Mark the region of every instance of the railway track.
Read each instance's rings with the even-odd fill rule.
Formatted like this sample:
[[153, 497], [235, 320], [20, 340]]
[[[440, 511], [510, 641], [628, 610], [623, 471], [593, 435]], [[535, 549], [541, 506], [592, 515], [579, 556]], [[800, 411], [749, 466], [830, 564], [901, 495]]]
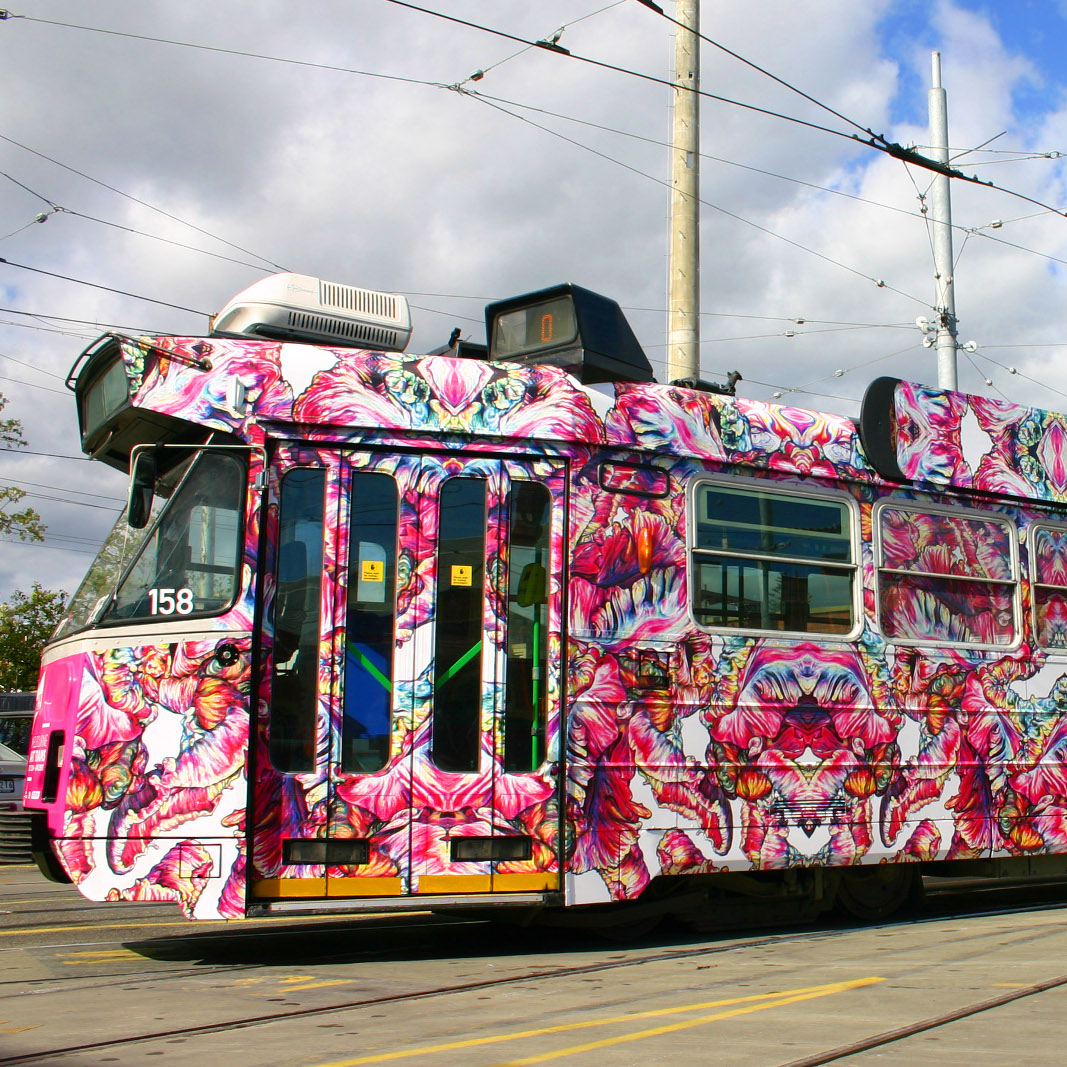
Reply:
[[[708, 959], [700, 971], [714, 966], [714, 957], [741, 958], [760, 951], [850, 937], [856, 930], [853, 926], [796, 929], [727, 939], [697, 947], [643, 948], [613, 952], [610, 958], [575, 965], [522, 968], [521, 972], [452, 983], [440, 983], [383, 995], [348, 997], [322, 1004], [273, 1008], [197, 1024], [144, 1027], [135, 1032], [106, 1039], [62, 1043], [0, 1057], [0, 1067], [63, 1062], [102, 1062], [106, 1054], [134, 1053], [162, 1042], [179, 1042], [285, 1023], [297, 1023], [369, 1009], [381, 1009], [419, 1001], [501, 990], [533, 982], [544, 983], [586, 978], [661, 963]], [[868, 1035], [788, 1062], [787, 1067], [814, 1067], [886, 1045], [1067, 985], [1067, 974], [1014, 989], [994, 997], [975, 1000], [897, 1028], [876, 1030]], [[149, 974], [80, 974], [74, 981], [100, 988], [127, 985], [135, 978], [141, 991], [162, 998], [180, 981], [256, 970], [257, 963], [230, 963], [172, 969]], [[375, 944], [356, 953], [348, 946], [330, 953], [314, 953], [317, 966], [420, 958], [416, 949], [401, 949], [392, 939], [412, 926], [382, 922], [373, 929]], [[996, 907], [994, 897], [975, 909], [971, 894], [960, 894], [957, 901], [964, 906], [948, 909], [953, 924], [968, 919], [1062, 909], [1045, 901], [1022, 906]], [[196, 936], [199, 959], [230, 957], [253, 931], [238, 929]], [[1005, 945], [1003, 929], [953, 938], [957, 959], [982, 958], [992, 937]], [[326, 941], [337, 931], [325, 925], [310, 932], [307, 927], [271, 931], [271, 940], [313, 934]], [[467, 934], [485, 923], [426, 920], [419, 930], [443, 936], [446, 927], [464, 927]], [[20, 985], [41, 990], [46, 997], [56, 990], [60, 997], [69, 980], [55, 978]], [[874, 930], [941, 922], [948, 916], [941, 914], [884, 924]], [[1023, 948], [1030, 940], [1043, 936], [1041, 925], [1035, 931], [1017, 930], [1012, 941]], [[171, 944], [189, 949], [189, 938], [152, 938], [155, 947]], [[789, 978], [803, 979], [797, 968], [776, 975], [783, 987]], [[905, 951], [903, 947], [883, 953], [883, 964]], [[0, 1001], [13, 998], [6, 988], [0, 984]]]

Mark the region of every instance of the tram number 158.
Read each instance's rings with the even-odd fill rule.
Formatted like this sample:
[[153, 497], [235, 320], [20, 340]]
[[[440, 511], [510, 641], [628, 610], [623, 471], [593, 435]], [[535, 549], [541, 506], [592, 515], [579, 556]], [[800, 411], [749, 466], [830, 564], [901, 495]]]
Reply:
[[147, 590], [150, 603], [150, 613], [154, 615], [169, 615], [173, 614], [186, 615], [190, 614], [194, 608], [192, 589], [186, 587], [178, 589], [168, 588], [155, 588]]

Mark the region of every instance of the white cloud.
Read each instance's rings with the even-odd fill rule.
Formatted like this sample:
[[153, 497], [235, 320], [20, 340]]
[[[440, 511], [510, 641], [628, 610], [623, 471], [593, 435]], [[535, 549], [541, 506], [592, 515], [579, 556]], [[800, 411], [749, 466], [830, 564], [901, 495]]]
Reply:
[[[8, 101], [0, 132], [293, 270], [362, 285], [444, 296], [415, 296], [415, 350], [440, 345], [455, 324], [480, 337], [482, 302], [567, 279], [601, 290], [631, 308], [665, 307], [667, 197], [663, 185], [450, 90], [7, 20], [0, 27], [7, 47], [0, 88]], [[953, 144], [972, 145], [1007, 129], [994, 147], [1043, 151], [1067, 147], [1064, 82], [1043, 83], [1044, 113], [1016, 116], [1017, 95], [1039, 77], [1031, 60], [1004, 46], [985, 17], [944, 2], [927, 10], [904, 0], [704, 2], [703, 32], [857, 121], [902, 142], [926, 140], [922, 125], [891, 125], [896, 115], [924, 115], [930, 48], [942, 49]], [[702, 194], [707, 201], [888, 284], [886, 289], [709, 207], [703, 211], [702, 308], [721, 314], [909, 324], [933, 296], [932, 264], [923, 220], [705, 159]], [[511, 55], [519, 45], [376, 1], [323, 0], [306, 9], [273, 0], [235, 0], [225, 5], [146, 5], [127, 0], [39, 0], [28, 13], [39, 17], [450, 84]], [[813, 388], [844, 400], [798, 395], [799, 402], [852, 412], [868, 378], [883, 372], [930, 381], [935, 363], [914, 328], [833, 331], [786, 322], [706, 316], [702, 367], [709, 378], [737, 366], [752, 397], [851, 371]], [[0, 256], [210, 313], [257, 277], [254, 271], [62, 213], [0, 243]], [[920, 204], [904, 166], [852, 141], [705, 100], [701, 127], [705, 153], [915, 212]], [[958, 233], [957, 299], [963, 334], [986, 346], [1066, 341], [1062, 274], [1038, 257]], [[533, 48], [497, 67], [467, 88], [662, 141], [669, 132], [667, 89]], [[0, 140], [0, 170], [69, 209], [245, 260], [241, 253]], [[192, 315], [0, 265], [3, 306], [166, 331], [201, 331], [205, 321]], [[48, 549], [5, 545], [0, 561], [0, 598], [35, 579], [72, 590], [91, 557], [57, 550], [103, 538], [109, 513], [38, 498], [53, 538]], [[569, 26], [560, 42], [576, 53], [663, 77], [669, 73], [672, 28], [641, 4], [627, 3]], [[847, 132], [839, 120], [711, 47], [704, 47], [703, 89]], [[450, 0], [439, 9], [533, 39], [601, 6], [595, 3]], [[76, 419], [70, 398], [0, 379], [35, 451], [78, 455]], [[123, 477], [98, 465], [26, 456], [0, 461], [0, 481], [28, 480], [122, 497]], [[668, 173], [666, 149], [529, 112], [522, 115], [660, 180]], [[63, 376], [86, 340], [0, 324], [0, 352]], [[975, 169], [1039, 200], [1067, 203], [1063, 162], [1046, 158]], [[971, 228], [1038, 210], [1002, 194], [954, 185], [955, 221]], [[1067, 260], [1067, 221], [1048, 215], [985, 232]], [[988, 349], [989, 354], [1067, 392], [1067, 377], [1047, 349]], [[1, 178], [0, 235], [16, 230], [43, 208], [43, 202]], [[654, 363], [663, 359], [664, 314], [634, 311], [631, 318]], [[991, 374], [1013, 398], [1056, 407], [1056, 396], [1018, 377]], [[58, 381], [0, 358], [0, 374], [56, 388]], [[885, 30], [893, 18], [908, 19], [907, 46]], [[981, 376], [962, 364], [962, 386], [984, 390]]]

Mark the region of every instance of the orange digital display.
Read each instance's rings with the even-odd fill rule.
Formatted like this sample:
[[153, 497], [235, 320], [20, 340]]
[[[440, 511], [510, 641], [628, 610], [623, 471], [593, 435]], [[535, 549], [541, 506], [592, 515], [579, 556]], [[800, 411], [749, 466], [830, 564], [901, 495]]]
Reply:
[[569, 347], [579, 343], [578, 321], [571, 295], [565, 294], [546, 301], [542, 300], [527, 307], [502, 312], [492, 322], [491, 359], [520, 359], [530, 354], [553, 349]]

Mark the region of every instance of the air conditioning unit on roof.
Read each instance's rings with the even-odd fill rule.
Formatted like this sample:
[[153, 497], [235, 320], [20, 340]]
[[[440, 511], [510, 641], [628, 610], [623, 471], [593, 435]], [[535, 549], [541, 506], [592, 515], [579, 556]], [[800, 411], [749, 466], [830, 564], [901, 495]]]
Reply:
[[410, 311], [405, 297], [399, 294], [378, 292], [291, 273], [280, 273], [258, 281], [232, 298], [211, 320], [211, 336], [257, 337], [275, 340], [399, 352], [404, 350], [411, 336]]

